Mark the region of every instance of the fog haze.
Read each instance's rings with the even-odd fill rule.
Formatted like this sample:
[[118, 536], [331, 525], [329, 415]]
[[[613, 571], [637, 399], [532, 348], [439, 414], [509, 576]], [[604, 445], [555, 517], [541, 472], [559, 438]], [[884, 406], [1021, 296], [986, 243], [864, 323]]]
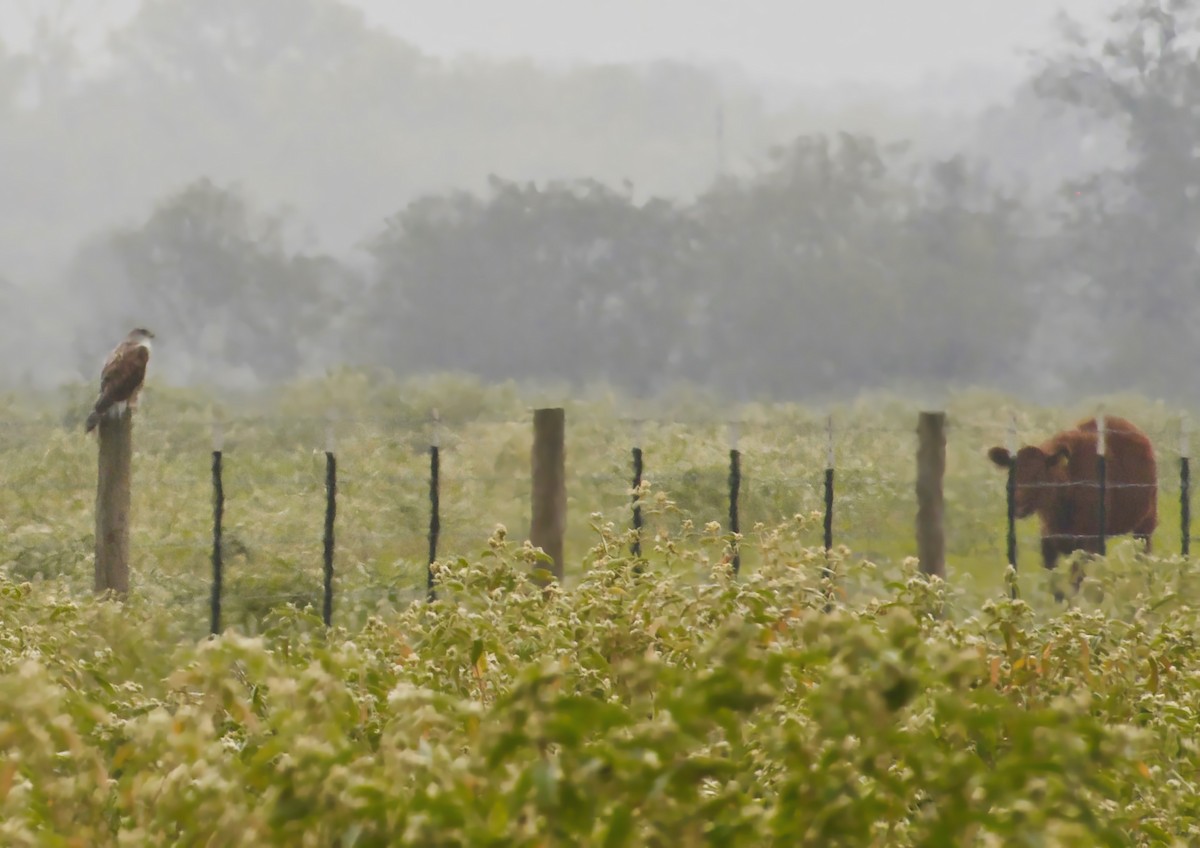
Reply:
[[916, 0], [900, 3], [866, 0], [826, 3], [809, 0], [753, 0], [743, 3], [706, 0], [658, 0], [654, 2], [586, 0], [518, 0], [501, 4], [464, 0], [430, 4], [391, 3], [386, 0], [357, 0], [370, 19], [388, 27], [434, 54], [448, 56], [475, 53], [486, 55], [526, 55], [542, 61], [642, 62], [663, 58], [737, 66], [758, 79], [813, 85], [853, 81], [910, 85], [966, 65], [990, 68], [1013, 78], [1024, 69], [1020, 49], [1045, 46], [1056, 7], [1086, 19], [1097, 19], [1097, 3], [1081, 0], [1053, 3], [1030, 0]]
[[[1173, 356], [1149, 357], [1139, 339], [1182, 336], [1194, 314], [1193, 161], [1192, 74], [1196, 50], [1172, 35], [1194, 28], [1197, 0], [1183, 0], [1160, 14], [1155, 1], [1041, 3], [1032, 0], [796, 2], [455, 0], [434, 4], [363, 0], [0, 0], [0, 215], [0, 292], [9, 314], [4, 383], [46, 386], [93, 379], [96, 363], [130, 323], [153, 324], [160, 337], [154, 375], [166, 382], [248, 386], [358, 365], [411, 373], [463, 369], [488, 379], [606, 381], [643, 394], [682, 381], [729, 393], [797, 398], [917, 384], [993, 386], [1043, 398], [1097, 390], [1180, 391], [1194, 381]], [[67, 336], [72, 343], [49, 356], [21, 357], [32, 339]], [[1094, 33], [1072, 40], [1054, 22], [1062, 10]]]
[[[814, 0], [751, 0], [737, 4], [723, 0], [544, 0], [444, 0], [435, 4], [402, 0], [348, 0], [374, 23], [431, 55], [451, 59], [474, 55], [493, 59], [523, 57], [553, 66], [586, 63], [642, 63], [666, 58], [739, 69], [761, 81], [817, 86], [852, 81], [909, 85], [953, 74], [962, 67], [986, 68], [1013, 80], [1027, 70], [1022, 50], [1045, 47], [1052, 40], [1051, 24], [1060, 10], [1092, 24], [1102, 19], [1105, 8], [1093, 0], [910, 0], [904, 3], [870, 0], [825, 3]], [[71, 22], [89, 49], [94, 49], [106, 33], [130, 20], [139, 8], [139, 0], [95, 0], [64, 4], [63, 18]], [[0, 27], [7, 42], [27, 45], [41, 4], [26, 0], [0, 1]]]

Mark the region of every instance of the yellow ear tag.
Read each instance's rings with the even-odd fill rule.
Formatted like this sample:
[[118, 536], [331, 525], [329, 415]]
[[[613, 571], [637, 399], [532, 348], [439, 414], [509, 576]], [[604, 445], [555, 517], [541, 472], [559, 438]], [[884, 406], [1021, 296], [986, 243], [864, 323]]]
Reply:
[[1069, 454], [1056, 454], [1055, 467], [1065, 467], [1069, 462]]

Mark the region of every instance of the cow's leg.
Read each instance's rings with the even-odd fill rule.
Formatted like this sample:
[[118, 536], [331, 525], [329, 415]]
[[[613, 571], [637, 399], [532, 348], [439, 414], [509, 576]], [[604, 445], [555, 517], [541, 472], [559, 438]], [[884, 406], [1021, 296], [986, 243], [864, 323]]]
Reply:
[[1143, 553], [1149, 555], [1152, 551], [1152, 534], [1156, 527], [1156, 516], [1152, 514], [1146, 516], [1134, 527], [1132, 531], [1134, 538], [1144, 543], [1144, 548]]
[[[1043, 565], [1045, 569], [1050, 570], [1055, 569], [1060, 552], [1060, 547], [1059, 540], [1055, 539], [1043, 538], [1041, 543], [1042, 547]], [[1063, 593], [1055, 589], [1054, 594], [1054, 598], [1056, 602], [1062, 602], [1064, 599]]]
[[1060, 550], [1058, 540], [1054, 539], [1042, 538], [1042, 547], [1043, 565], [1045, 569], [1050, 570], [1055, 569]]
[[1082, 562], [1077, 560], [1072, 562], [1071, 567], [1071, 585], [1074, 593], [1078, 594], [1082, 583], [1086, 576]]

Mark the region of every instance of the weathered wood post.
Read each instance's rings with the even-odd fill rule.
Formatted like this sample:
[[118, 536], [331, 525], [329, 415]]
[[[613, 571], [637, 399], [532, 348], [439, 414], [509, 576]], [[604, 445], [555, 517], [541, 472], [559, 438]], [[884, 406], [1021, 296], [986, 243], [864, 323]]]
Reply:
[[564, 576], [564, 562], [563, 557], [566, 520], [565, 443], [565, 411], [561, 407], [534, 410], [534, 439], [532, 451], [532, 493], [530, 543], [541, 549], [554, 560], [546, 568], [561, 583]]
[[918, 505], [916, 525], [919, 559], [921, 572], [944, 578], [945, 574], [943, 514], [944, 516], [943, 481], [945, 466], [945, 412], [920, 412], [918, 426], [917, 482], [916, 487]]
[[98, 426], [99, 447], [95, 534], [94, 591], [99, 594], [110, 592], [121, 598], [127, 595], [129, 587], [129, 527], [131, 496], [132, 411], [126, 406], [119, 415], [108, 414], [101, 417]]

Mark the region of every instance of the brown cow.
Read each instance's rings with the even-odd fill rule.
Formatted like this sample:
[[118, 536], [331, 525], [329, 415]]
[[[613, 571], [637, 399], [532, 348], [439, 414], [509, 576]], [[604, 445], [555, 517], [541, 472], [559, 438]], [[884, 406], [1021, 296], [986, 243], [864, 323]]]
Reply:
[[[1005, 447], [992, 447], [987, 454], [1001, 468], [1015, 467], [1015, 516], [1021, 518], [1037, 513], [1041, 521], [1043, 567], [1053, 569], [1059, 556], [1078, 550], [1099, 553], [1097, 424], [1094, 418], [1080, 422], [1074, 429], [1059, 432], [1039, 446], [1023, 446], [1014, 458]], [[1147, 436], [1128, 420], [1116, 417], [1105, 417], [1106, 451], [1105, 536], [1130, 534], [1144, 542], [1146, 551], [1150, 551], [1150, 538], [1157, 524], [1157, 490], [1156, 463], [1153, 448]], [[1072, 581], [1077, 590], [1082, 578], [1081, 572]]]

